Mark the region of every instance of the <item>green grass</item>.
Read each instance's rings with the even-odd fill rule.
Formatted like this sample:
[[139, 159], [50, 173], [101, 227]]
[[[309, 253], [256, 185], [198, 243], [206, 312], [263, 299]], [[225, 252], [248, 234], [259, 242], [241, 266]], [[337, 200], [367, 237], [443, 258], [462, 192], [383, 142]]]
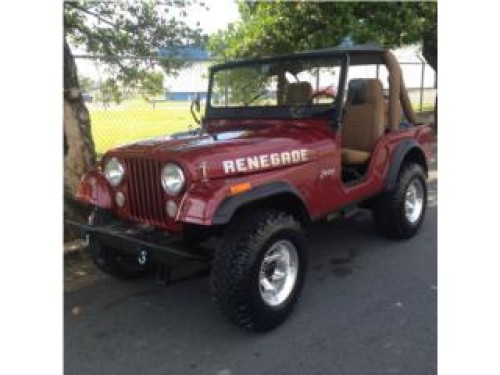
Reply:
[[101, 109], [90, 109], [92, 135], [94, 140], [97, 154], [102, 154], [112, 147], [134, 141], [172, 133], [187, 130], [190, 125], [195, 125], [189, 110], [189, 103], [169, 102], [157, 103], [155, 109], [148, 103], [143, 100], [129, 100], [123, 102], [118, 106], [113, 106], [107, 110]]
[[421, 112], [433, 111], [434, 109], [434, 103], [425, 103], [425, 101], [422, 105], [422, 110], [420, 111], [420, 103], [412, 103], [415, 112]]
[[[154, 110], [152, 105], [141, 99], [124, 101], [118, 106], [113, 106], [106, 110], [91, 107], [90, 111], [92, 135], [94, 140], [97, 154], [101, 155], [109, 149], [119, 145], [153, 137], [188, 130], [189, 125], [195, 125], [189, 110], [190, 103], [184, 102], [164, 102], [156, 104]], [[423, 103], [423, 110], [432, 110], [434, 106], [433, 103]], [[415, 111], [419, 111], [419, 103], [413, 103]]]

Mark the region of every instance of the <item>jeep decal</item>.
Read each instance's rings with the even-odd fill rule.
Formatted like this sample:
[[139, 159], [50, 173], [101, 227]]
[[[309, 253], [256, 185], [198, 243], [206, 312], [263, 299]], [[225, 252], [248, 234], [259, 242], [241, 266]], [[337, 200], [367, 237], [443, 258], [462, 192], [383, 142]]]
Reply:
[[281, 165], [294, 164], [307, 161], [309, 157], [308, 149], [296, 149], [298, 150], [287, 151], [276, 153], [264, 154], [230, 160], [222, 161], [225, 174], [240, 172], [244, 172], [268, 168]]

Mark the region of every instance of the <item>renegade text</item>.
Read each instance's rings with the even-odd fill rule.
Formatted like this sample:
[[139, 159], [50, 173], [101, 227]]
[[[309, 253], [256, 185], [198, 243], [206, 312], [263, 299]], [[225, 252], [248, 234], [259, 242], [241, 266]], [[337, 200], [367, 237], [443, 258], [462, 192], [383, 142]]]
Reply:
[[308, 160], [308, 149], [301, 149], [299, 150], [294, 150], [277, 153], [265, 154], [223, 161], [223, 165], [225, 174], [240, 172], [244, 172], [273, 167], [283, 165], [304, 162]]

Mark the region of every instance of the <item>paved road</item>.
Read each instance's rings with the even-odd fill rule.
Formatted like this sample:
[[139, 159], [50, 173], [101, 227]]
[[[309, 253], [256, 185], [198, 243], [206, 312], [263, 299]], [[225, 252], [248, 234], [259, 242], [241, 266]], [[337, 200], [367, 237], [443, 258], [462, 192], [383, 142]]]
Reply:
[[437, 336], [437, 201], [433, 184], [429, 210], [420, 235], [406, 242], [395, 242], [383, 239], [374, 230], [368, 213], [316, 227], [312, 236], [310, 266], [303, 294], [293, 315], [283, 326], [265, 335], [246, 333], [225, 322], [210, 299], [207, 275], [192, 278], [163, 289], [148, 280], [124, 283], [105, 277], [83, 288], [65, 294], [65, 374], [121, 374], [217, 374], [221, 375], [250, 374], [332, 374], [349, 375], [382, 374], [423, 375], [436, 373]]

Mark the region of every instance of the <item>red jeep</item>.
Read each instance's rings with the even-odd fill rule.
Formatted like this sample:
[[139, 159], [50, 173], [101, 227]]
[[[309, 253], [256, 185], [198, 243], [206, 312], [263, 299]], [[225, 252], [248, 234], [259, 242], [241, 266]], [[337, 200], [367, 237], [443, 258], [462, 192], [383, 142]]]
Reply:
[[[358, 46], [302, 52], [276, 57], [234, 61], [211, 67], [205, 115], [199, 129], [185, 133], [142, 141], [110, 150], [103, 156], [100, 169], [89, 172], [82, 178], [78, 198], [95, 207], [88, 224], [82, 224], [94, 262], [103, 271], [118, 277], [137, 277], [156, 269], [158, 280], [168, 280], [172, 264], [186, 259], [211, 263], [211, 284], [213, 296], [227, 318], [243, 328], [258, 331], [268, 330], [282, 323], [293, 309], [304, 282], [307, 260], [307, 242], [305, 230], [314, 221], [336, 216], [361, 208], [372, 210], [375, 224], [383, 234], [393, 238], [406, 239], [416, 234], [424, 218], [426, 209], [428, 160], [434, 135], [430, 127], [417, 123], [406, 90], [399, 65], [392, 54], [380, 47]], [[383, 85], [378, 78], [353, 78], [351, 73], [361, 66], [378, 73], [380, 66], [388, 71], [388, 99], [384, 97]], [[338, 88], [335, 92], [321, 89], [330, 86]]]

